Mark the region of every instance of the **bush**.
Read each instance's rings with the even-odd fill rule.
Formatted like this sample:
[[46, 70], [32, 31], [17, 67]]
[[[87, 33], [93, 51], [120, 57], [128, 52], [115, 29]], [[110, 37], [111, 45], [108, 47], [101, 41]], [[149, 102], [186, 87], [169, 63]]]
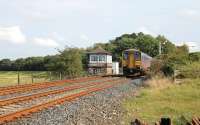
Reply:
[[200, 63], [200, 52], [193, 52], [195, 53], [190, 53], [189, 56], [190, 61], [194, 62], [195, 61], [199, 61]]
[[159, 73], [161, 73], [161, 69], [163, 66], [163, 61], [158, 59], [153, 59], [155, 60], [152, 60], [150, 69], [151, 75], [161, 74]]
[[169, 63], [170, 64], [164, 64], [161, 69], [161, 70], [164, 74], [165, 76], [170, 77], [168, 76], [173, 76], [174, 74], [174, 69], [175, 71], [174, 65]]
[[175, 68], [174, 69], [175, 65], [174, 67], [173, 63], [166, 62], [165, 60], [158, 59], [154, 59], [156, 60], [153, 60], [151, 66], [150, 71], [151, 69], [151, 74], [152, 76], [157, 75], [159, 74], [164, 75], [168, 77], [173, 76]]
[[157, 56], [155, 61], [152, 62], [151, 70], [153, 74], [157, 74], [161, 72], [165, 75], [165, 76], [170, 77], [174, 75], [175, 69], [180, 68], [178, 67], [186, 65], [189, 61], [189, 51], [187, 46], [185, 45], [181, 46], [177, 46], [175, 52], [170, 52], [166, 54], [164, 54]]
[[194, 62], [192, 63], [188, 63], [188, 64], [181, 67], [179, 69], [180, 72], [178, 76], [182, 76], [184, 78], [200, 78], [200, 63], [198, 62]]

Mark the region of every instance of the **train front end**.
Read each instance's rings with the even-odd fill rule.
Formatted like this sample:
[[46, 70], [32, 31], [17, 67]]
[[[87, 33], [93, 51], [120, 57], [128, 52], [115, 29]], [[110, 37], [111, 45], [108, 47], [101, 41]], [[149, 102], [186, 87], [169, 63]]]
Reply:
[[137, 73], [140, 73], [142, 67], [140, 66], [142, 66], [141, 59], [141, 52], [138, 50], [132, 49], [128, 49], [130, 50], [126, 50], [122, 53], [122, 57], [123, 59], [122, 58], [123, 73], [125, 75], [133, 75]]

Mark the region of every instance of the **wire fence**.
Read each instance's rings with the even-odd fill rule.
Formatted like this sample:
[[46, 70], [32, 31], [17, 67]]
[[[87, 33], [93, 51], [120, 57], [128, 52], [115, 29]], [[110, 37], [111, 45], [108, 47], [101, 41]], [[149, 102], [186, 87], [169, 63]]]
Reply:
[[21, 72], [13, 71], [0, 71], [0, 87], [3, 86], [17, 85], [26, 84], [42, 82], [53, 81], [60, 80], [64, 79], [65, 75], [60, 72], [41, 71], [19, 71]]

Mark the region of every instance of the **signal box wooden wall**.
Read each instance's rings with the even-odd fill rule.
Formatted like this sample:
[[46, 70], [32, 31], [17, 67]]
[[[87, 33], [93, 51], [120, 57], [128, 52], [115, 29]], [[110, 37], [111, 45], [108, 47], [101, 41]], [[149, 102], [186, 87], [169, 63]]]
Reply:
[[88, 71], [91, 75], [92, 74], [107, 75], [112, 74], [112, 54], [106, 51], [101, 48], [98, 48], [92, 52], [88, 52], [87, 54], [88, 54]]

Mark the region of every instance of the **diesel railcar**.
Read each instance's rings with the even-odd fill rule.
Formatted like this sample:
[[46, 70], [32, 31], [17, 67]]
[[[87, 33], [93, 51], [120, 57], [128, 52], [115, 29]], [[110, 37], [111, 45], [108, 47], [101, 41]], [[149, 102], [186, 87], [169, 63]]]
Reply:
[[126, 75], [132, 75], [140, 73], [138, 74], [142, 75], [145, 74], [147, 70], [149, 70], [151, 63], [152, 59], [153, 58], [148, 55], [138, 50], [134, 49], [130, 49], [123, 51], [122, 56], [122, 60], [123, 74]]

